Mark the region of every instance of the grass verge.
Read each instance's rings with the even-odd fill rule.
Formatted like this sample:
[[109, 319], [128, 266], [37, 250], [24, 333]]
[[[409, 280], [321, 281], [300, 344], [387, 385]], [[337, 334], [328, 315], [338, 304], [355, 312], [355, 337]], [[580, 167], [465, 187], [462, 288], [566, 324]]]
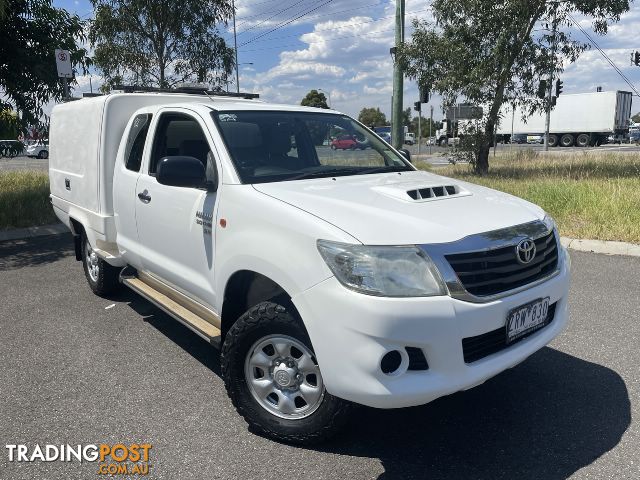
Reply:
[[640, 244], [640, 154], [587, 154], [583, 153], [552, 156], [544, 156], [532, 151], [519, 151], [490, 160], [490, 174], [483, 177], [473, 175], [468, 165], [454, 165], [435, 170], [439, 174], [483, 185], [521, 197], [539, 205], [555, 218], [562, 235], [575, 238], [625, 241]]
[[49, 200], [49, 178], [45, 172], [27, 171], [12, 171], [10, 172], [0, 172], [0, 229], [18, 228], [41, 225], [51, 224], [57, 221]]

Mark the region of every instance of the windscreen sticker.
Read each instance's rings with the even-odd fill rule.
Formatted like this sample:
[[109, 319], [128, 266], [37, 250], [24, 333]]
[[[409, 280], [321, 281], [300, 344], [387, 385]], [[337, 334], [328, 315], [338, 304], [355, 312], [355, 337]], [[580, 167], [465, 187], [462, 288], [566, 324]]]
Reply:
[[237, 120], [237, 115], [233, 114], [226, 113], [222, 113], [220, 114], [219, 115], [219, 120], [222, 122], [236, 122]]

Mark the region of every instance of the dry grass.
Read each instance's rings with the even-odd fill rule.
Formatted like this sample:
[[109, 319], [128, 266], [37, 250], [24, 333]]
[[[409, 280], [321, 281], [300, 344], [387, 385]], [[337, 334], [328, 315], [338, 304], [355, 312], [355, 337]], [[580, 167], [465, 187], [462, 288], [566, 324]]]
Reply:
[[531, 151], [519, 151], [512, 154], [505, 154], [495, 159], [490, 158], [490, 174], [484, 177], [478, 177], [472, 174], [468, 165], [450, 166], [436, 170], [438, 174], [454, 177], [480, 184], [519, 196], [539, 205], [552, 215], [556, 220], [562, 235], [577, 238], [626, 241], [640, 244], [640, 154], [584, 153], [553, 156], [544, 156]]
[[49, 181], [47, 173], [31, 171], [0, 172], [0, 229], [17, 228], [55, 223], [56, 219], [49, 201]]

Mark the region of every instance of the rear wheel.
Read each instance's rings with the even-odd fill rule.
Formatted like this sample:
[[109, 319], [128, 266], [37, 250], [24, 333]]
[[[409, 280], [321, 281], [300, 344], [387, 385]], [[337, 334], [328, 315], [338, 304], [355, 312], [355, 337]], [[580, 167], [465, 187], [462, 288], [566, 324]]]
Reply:
[[45, 159], [48, 158], [48, 152], [46, 150], [42, 150], [38, 153], [37, 158], [41, 159]]
[[250, 309], [234, 324], [226, 335], [222, 350], [222, 372], [228, 394], [237, 410], [249, 425], [250, 429], [279, 441], [303, 444], [316, 443], [325, 440], [337, 432], [345, 422], [350, 404], [327, 393], [306, 331], [288, 309], [281, 305], [271, 302], [263, 302]]
[[589, 146], [590, 142], [590, 136], [587, 134], [580, 134], [576, 139], [576, 145], [579, 147], [585, 147]]
[[560, 143], [562, 147], [572, 147], [574, 144], [574, 140], [575, 142], [574, 136], [570, 134], [563, 134], [560, 140]]
[[102, 259], [97, 256], [85, 235], [83, 235], [82, 242], [82, 253], [83, 265], [86, 278], [91, 289], [97, 296], [107, 296], [116, 290], [119, 286], [118, 276], [121, 269], [110, 265]]
[[548, 138], [548, 146], [551, 147], [556, 147], [558, 144], [558, 136], [554, 134], [550, 134]]

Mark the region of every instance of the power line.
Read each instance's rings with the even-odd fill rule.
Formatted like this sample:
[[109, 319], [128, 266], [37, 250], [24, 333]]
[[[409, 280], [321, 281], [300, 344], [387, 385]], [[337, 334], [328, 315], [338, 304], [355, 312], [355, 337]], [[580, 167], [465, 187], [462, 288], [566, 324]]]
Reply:
[[[280, 10], [268, 17], [258, 22], [244, 30], [238, 33], [238, 35], [246, 34], [245, 33], [256, 28], [260, 25], [264, 23], [282, 13], [293, 8], [301, 3], [306, 0], [299, 0], [288, 7], [287, 7]], [[241, 24], [247, 23], [246, 21]], [[267, 12], [262, 12], [261, 14]]]
[[301, 18], [314, 11], [315, 11], [332, 2], [334, 0], [328, 0], [323, 3], [297, 16], [286, 21], [282, 22], [275, 27], [268, 31], [258, 35], [238, 46], [240, 47], [244, 46], [255, 41], [260, 38], [273, 32]]
[[570, 14], [567, 14], [569, 18], [587, 38], [591, 43], [600, 53], [605, 59], [617, 72], [621, 77], [627, 84], [636, 94], [640, 96], [640, 93], [626, 76], [600, 47], [593, 39], [579, 24]]
[[[308, 16], [305, 20], [311, 20], [319, 18], [328, 17], [338, 15], [344, 13], [350, 12], [356, 10], [360, 10], [364, 8], [373, 7], [382, 5], [387, 4], [383, 1], [374, 3], [360, 6], [361, 7], [347, 9], [336, 12], [327, 13]], [[242, 17], [245, 18], [253, 18], [261, 15], [266, 12], [261, 12], [260, 14], [254, 15], [250, 17]], [[241, 24], [248, 23], [247, 21], [241, 23]], [[227, 37], [226, 41], [230, 40]], [[262, 2], [265, 3], [270, 3], [268, 2]], [[285, 38], [283, 37], [277, 37], [280, 38]], [[296, 36], [295, 34], [291, 36]]]
[[[395, 15], [391, 15], [383, 17], [374, 20], [370, 20], [361, 22], [352, 23], [336, 27], [317, 29], [310, 32], [306, 32], [304, 35], [312, 33], [316, 33], [330, 31], [339, 30], [356, 26], [378, 22], [384, 20], [395, 17]], [[298, 37], [303, 34], [296, 34], [284, 35], [276, 37], [271, 37], [266, 41], [269, 41], [281, 39], [294, 37]], [[431, 10], [429, 8], [412, 12], [408, 12], [407, 14], [416, 14]]]
[[[364, 5], [358, 6], [360, 7], [351, 8], [335, 12], [314, 15], [307, 17], [306, 20], [310, 20], [325, 17], [332, 16], [357, 10], [361, 10], [365, 8], [373, 7], [387, 4], [383, 0], [375, 3]], [[261, 15], [268, 12], [261, 12], [261, 13], [247, 17], [241, 17], [245, 19], [248, 18], [253, 18]]]
[[[388, 33], [396, 30], [392, 27], [391, 29], [381, 30], [367, 33], [363, 33], [359, 34], [325, 38], [321, 41], [309, 41], [301, 42], [309, 45], [323, 43], [328, 40], [335, 40], [349, 38], [368, 36], [370, 35], [377, 34]], [[270, 50], [292, 47], [299, 47], [299, 44], [283, 44], [285, 45], [280, 45], [262, 48], [249, 50], [243, 50], [243, 53], [247, 53]]]

